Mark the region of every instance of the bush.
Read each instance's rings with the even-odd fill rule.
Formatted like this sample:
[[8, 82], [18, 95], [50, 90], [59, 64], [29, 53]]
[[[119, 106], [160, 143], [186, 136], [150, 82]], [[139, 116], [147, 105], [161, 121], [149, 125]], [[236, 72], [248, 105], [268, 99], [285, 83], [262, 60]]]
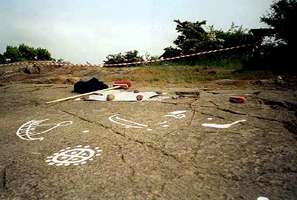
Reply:
[[5, 58], [1, 53], [0, 55], [0, 64], [4, 64], [5, 62]]
[[22, 44], [17, 47], [18, 46], [9, 46], [9, 44], [6, 48], [6, 50], [3, 55], [0, 56], [0, 61], [1, 63], [5, 63], [7, 59], [10, 62], [24, 61], [39, 60], [53, 60], [49, 51], [45, 49], [41, 48], [35, 48], [28, 46], [24, 44]]
[[11, 61], [9, 62], [14, 62], [23, 60], [24, 58], [21, 57], [21, 53], [19, 51], [18, 47], [11, 46], [7, 46], [6, 49], [6, 50], [3, 55], [4, 55], [5, 60], [8, 59]]
[[264, 43], [260, 44], [253, 57], [249, 61], [244, 64], [244, 69], [250, 70], [253, 69], [267, 69], [275, 71], [284, 71], [297, 72], [293, 67], [296, 55], [295, 47], [297, 44], [296, 36], [297, 32], [296, 31], [297, 5], [297, 0], [278, 0], [271, 5], [271, 9], [269, 13], [260, 20], [270, 26], [271, 33], [267, 32], [267, 34], [262, 33], [262, 35], [269, 37], [271, 41]]
[[[252, 44], [255, 42], [255, 38], [252, 33], [245, 29], [241, 26], [236, 26], [232, 24], [230, 29], [226, 31], [215, 29], [214, 26], [206, 26], [206, 21], [198, 22], [192, 22], [186, 21], [182, 22], [178, 20], [174, 20], [177, 24], [176, 29], [179, 34], [177, 38], [174, 42], [176, 48], [171, 46], [164, 49], [164, 52], [161, 57], [166, 58], [173, 57], [184, 54], [189, 54], [201, 52], [216, 49], [231, 47], [246, 44]], [[198, 57], [192, 57], [179, 60], [174, 62], [193, 65], [203, 61], [203, 62], [208, 61], [215, 62], [219, 63], [219, 60], [235, 56], [237, 60], [248, 56], [244, 55], [245, 52], [246, 54], [246, 50], [237, 49], [230, 52], [221, 52], [214, 54], [210, 54], [202, 55]]]
[[45, 49], [41, 48], [38, 48], [34, 51], [36, 52], [36, 56], [37, 60], [53, 60], [53, 58], [51, 58], [51, 55], [49, 51]]
[[138, 55], [138, 51], [136, 50], [132, 50], [134, 51], [129, 51], [123, 54], [121, 53], [108, 55], [106, 58], [107, 60], [104, 61], [105, 64], [111, 64], [128, 63], [135, 62], [144, 61], [143, 57]]
[[34, 60], [36, 56], [36, 50], [32, 47], [30, 47], [24, 44], [20, 44], [22, 45], [19, 45], [18, 49], [21, 59], [26, 60]]

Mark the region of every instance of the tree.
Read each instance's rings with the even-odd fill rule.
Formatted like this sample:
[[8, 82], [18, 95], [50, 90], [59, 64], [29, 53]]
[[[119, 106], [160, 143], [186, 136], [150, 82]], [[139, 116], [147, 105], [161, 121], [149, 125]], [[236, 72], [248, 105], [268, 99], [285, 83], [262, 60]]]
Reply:
[[9, 62], [23, 61], [38, 60], [54, 60], [51, 56], [50, 52], [47, 50], [43, 48], [36, 48], [28, 46], [24, 44], [22, 44], [17, 47], [18, 46], [7, 46], [2, 58], [0, 55], [0, 59], [4, 59], [4, 61], [9, 60]]
[[137, 50], [131, 50], [133, 51], [128, 51], [123, 54], [121, 53], [108, 55], [106, 58], [107, 60], [104, 61], [105, 64], [110, 64], [127, 63], [143, 61], [143, 57], [139, 55]]
[[[295, 62], [296, 54], [295, 48], [296, 44], [296, 36], [297, 32], [296, 29], [297, 21], [296, 23], [297, 15], [297, 0], [277, 0], [271, 5], [269, 13], [261, 17], [260, 20], [270, 26], [269, 29], [258, 29], [253, 30], [254, 34], [261, 36], [262, 42], [259, 42], [259, 47], [255, 53], [253, 58], [246, 64], [245, 68], [250, 68], [255, 67], [258, 69], [263, 67], [270, 70], [282, 70], [287, 72], [290, 71], [295, 71], [291, 64]], [[265, 35], [266, 37], [265, 43], [263, 39]]]
[[136, 62], [143, 61], [143, 60], [142, 56], [139, 56], [138, 53], [140, 53], [136, 50], [131, 51], [126, 52], [125, 56], [124, 54], [124, 58], [125, 62]]
[[297, 33], [296, 29], [297, 21], [297, 1], [295, 0], [278, 0], [271, 5], [271, 9], [270, 13], [265, 16], [261, 17], [261, 21], [265, 23], [275, 29], [276, 35], [275, 33], [275, 37], [278, 41], [278, 43], [283, 43], [289, 46], [292, 50], [296, 43], [296, 37]]
[[30, 47], [24, 44], [20, 44], [22, 45], [19, 45], [18, 49], [21, 57], [23, 60], [34, 60], [36, 55], [36, 52], [34, 48], [32, 47]]
[[111, 54], [106, 57], [107, 60], [104, 61], [105, 64], [111, 64], [124, 63], [125, 61], [124, 56], [120, 53], [116, 54]]
[[215, 33], [216, 37], [222, 42], [221, 44], [223, 48], [229, 47], [247, 44], [254, 44], [255, 42], [255, 36], [247, 29], [245, 29], [241, 26], [237, 26], [233, 23], [232, 23], [230, 28], [226, 31], [212, 29], [211, 31]]
[[41, 48], [37, 48], [35, 51], [37, 59], [40, 60], [53, 60], [53, 58], [51, 56], [50, 52], [48, 50]]
[[[252, 33], [245, 29], [241, 26], [236, 26], [233, 22], [229, 30], [225, 31], [213, 28], [215, 26], [206, 26], [206, 21], [202, 21], [192, 22], [186, 21], [182, 22], [178, 20], [174, 20], [177, 24], [176, 29], [179, 34], [177, 38], [174, 43], [177, 47], [168, 47], [164, 49], [164, 52], [161, 57], [166, 58], [177, 56], [181, 54], [188, 54], [211, 50], [241, 45], [246, 44], [251, 44], [255, 42], [255, 38]], [[214, 57], [213, 55], [212, 58], [221, 59], [221, 55], [217, 53]], [[191, 58], [187, 61], [193, 61], [198, 58]], [[204, 59], [210, 56], [205, 55], [207, 56], [203, 56], [203, 60]]]
[[0, 55], [0, 64], [4, 64], [5, 62], [5, 58], [1, 53]]
[[7, 46], [6, 48], [6, 52], [5, 50], [4, 55], [5, 59], [9, 59], [12, 62], [20, 61], [22, 60], [21, 53], [19, 51], [18, 47], [11, 46]]
[[211, 32], [214, 34], [210, 34], [205, 30], [206, 22], [205, 20], [200, 22], [198, 21], [193, 23], [193, 22], [186, 21], [182, 22], [179, 20], [174, 20], [177, 24], [176, 29], [179, 34], [180, 32], [180, 34], [174, 42], [175, 45], [180, 48], [183, 54], [194, 53], [200, 51], [216, 48], [220, 47], [219, 40], [217, 40], [215, 36], [215, 32]]
[[171, 46], [169, 47], [168, 47], [164, 49], [164, 53], [159, 57], [162, 58], [168, 58], [177, 56], [181, 55], [181, 50], [177, 48], [175, 48]]

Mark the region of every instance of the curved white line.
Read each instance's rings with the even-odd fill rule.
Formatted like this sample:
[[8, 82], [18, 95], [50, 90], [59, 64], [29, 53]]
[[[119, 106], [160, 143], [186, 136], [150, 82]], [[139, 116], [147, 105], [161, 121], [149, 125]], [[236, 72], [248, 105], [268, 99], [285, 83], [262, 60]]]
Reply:
[[228, 124], [214, 124], [208, 123], [204, 123], [201, 125], [205, 127], [216, 128], [222, 129], [225, 128], [229, 128], [234, 125], [242, 122], [244, 122], [247, 120], [239, 120], [232, 123]]
[[[109, 119], [110, 121], [115, 123], [118, 124], [125, 126], [127, 128], [141, 128], [148, 127], [148, 125], [142, 124], [132, 121], [128, 120], [118, 117], [118, 114], [116, 114], [109, 117]], [[126, 123], [130, 123], [133, 125], [125, 124], [125, 121]], [[116, 119], [113, 119], [114, 118]], [[117, 120], [119, 121], [116, 121]]]
[[[30, 130], [36, 126], [37, 123], [38, 125], [38, 121], [34, 120], [30, 120], [32, 121], [29, 121], [24, 124], [17, 130], [16, 135], [19, 137], [24, 140], [43, 140], [42, 136], [41, 138], [31, 138], [30, 135]], [[46, 121], [44, 120], [39, 120], [42, 121]], [[27, 137], [24, 137], [25, 136]]]
[[[46, 120], [32, 120], [24, 124], [17, 130], [16, 135], [20, 137], [21, 139], [26, 140], [40, 140], [40, 141], [44, 139], [44, 137], [36, 138], [32, 138], [31, 136], [43, 134], [48, 132], [60, 126], [67, 126], [72, 124], [74, 122], [70, 121], [64, 121], [60, 123], [56, 124], [45, 124], [41, 125], [41, 123], [46, 121], [49, 119], [44, 119]], [[32, 132], [36, 127], [41, 126], [51, 126], [49, 125], [54, 125], [54, 126], [44, 131], [40, 132], [35, 132], [37, 133]]]

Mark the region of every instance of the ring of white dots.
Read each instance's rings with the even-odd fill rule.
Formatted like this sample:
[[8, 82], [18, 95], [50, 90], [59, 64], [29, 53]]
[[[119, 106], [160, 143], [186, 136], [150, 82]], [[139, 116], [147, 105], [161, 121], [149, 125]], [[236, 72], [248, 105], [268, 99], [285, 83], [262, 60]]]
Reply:
[[51, 156], [47, 157], [46, 161], [49, 165], [64, 166], [75, 165], [73, 166], [83, 165], [90, 161], [94, 160], [93, 156], [100, 156], [102, 151], [97, 147], [93, 148], [95, 149], [91, 149], [89, 145], [86, 146], [78, 145], [77, 146], [72, 148], [68, 147], [59, 151], [60, 152], [55, 153]]

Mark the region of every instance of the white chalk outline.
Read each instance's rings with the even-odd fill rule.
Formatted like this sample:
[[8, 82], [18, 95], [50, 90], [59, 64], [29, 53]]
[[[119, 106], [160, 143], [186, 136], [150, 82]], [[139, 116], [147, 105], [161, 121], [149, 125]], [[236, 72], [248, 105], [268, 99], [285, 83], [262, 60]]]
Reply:
[[188, 112], [185, 110], [182, 111], [175, 111], [168, 113], [170, 114], [165, 115], [165, 117], [173, 117], [177, 119], [181, 119], [186, 117], [186, 115], [184, 113]]
[[229, 128], [234, 125], [242, 122], [244, 122], [247, 120], [239, 120], [232, 123], [228, 124], [219, 124], [207, 123], [203, 123], [202, 126], [212, 128], [224, 129]]
[[263, 197], [261, 196], [256, 199], [258, 200], [270, 200], [266, 197]]
[[[139, 123], [119, 117], [120, 114], [116, 114], [111, 116], [110, 115], [109, 120], [112, 122], [123, 126], [126, 128], [136, 128], [138, 129], [147, 128], [147, 131], [152, 131], [152, 129], [148, 128], [148, 125]], [[170, 112], [166, 115], [163, 116], [166, 117], [172, 117], [177, 119], [181, 119], [186, 117], [186, 115], [184, 113], [188, 112], [185, 110], [180, 110], [176, 111]], [[159, 125], [164, 128], [170, 127], [167, 125], [168, 121], [161, 121], [163, 122], [159, 122]]]
[[164, 121], [160, 123], [158, 124], [161, 125], [168, 123], [168, 121]]
[[[67, 126], [72, 124], [74, 122], [70, 121], [64, 121], [56, 124], [52, 123], [48, 124], [40, 124], [42, 123], [49, 120], [50, 119], [45, 119], [43, 120], [32, 120], [25, 123], [17, 130], [16, 135], [23, 140], [30, 140], [28, 141], [39, 140], [41, 141], [45, 138], [43, 137], [37, 138], [33, 138], [30, 136], [38, 135], [50, 132], [52, 130], [60, 126]], [[53, 124], [54, 126], [44, 131], [35, 133], [33, 132], [37, 127], [48, 126], [52, 126]]]
[[[98, 148], [100, 147], [96, 147], [95, 150], [91, 149], [89, 145], [83, 147], [82, 145], [77, 145], [77, 146], [73, 148], [69, 147], [66, 148], [61, 150], [57, 153], [55, 153], [51, 156], [48, 156], [46, 160], [44, 161], [48, 163], [48, 165], [65, 166], [75, 165], [75, 166], [87, 164], [87, 161], [92, 161], [94, 156], [100, 156], [102, 151]], [[58, 160], [62, 158], [64, 157], [64, 159], [62, 160]], [[86, 157], [85, 153], [89, 154]]]
[[[143, 128], [148, 127], [148, 125], [142, 124], [132, 121], [128, 120], [118, 117], [119, 114], [116, 114], [111, 116], [110, 115], [109, 119], [111, 122], [121, 125], [126, 127], [124, 128]], [[126, 124], [124, 123], [129, 123], [132, 125]], [[119, 121], [116, 121], [117, 120]]]

